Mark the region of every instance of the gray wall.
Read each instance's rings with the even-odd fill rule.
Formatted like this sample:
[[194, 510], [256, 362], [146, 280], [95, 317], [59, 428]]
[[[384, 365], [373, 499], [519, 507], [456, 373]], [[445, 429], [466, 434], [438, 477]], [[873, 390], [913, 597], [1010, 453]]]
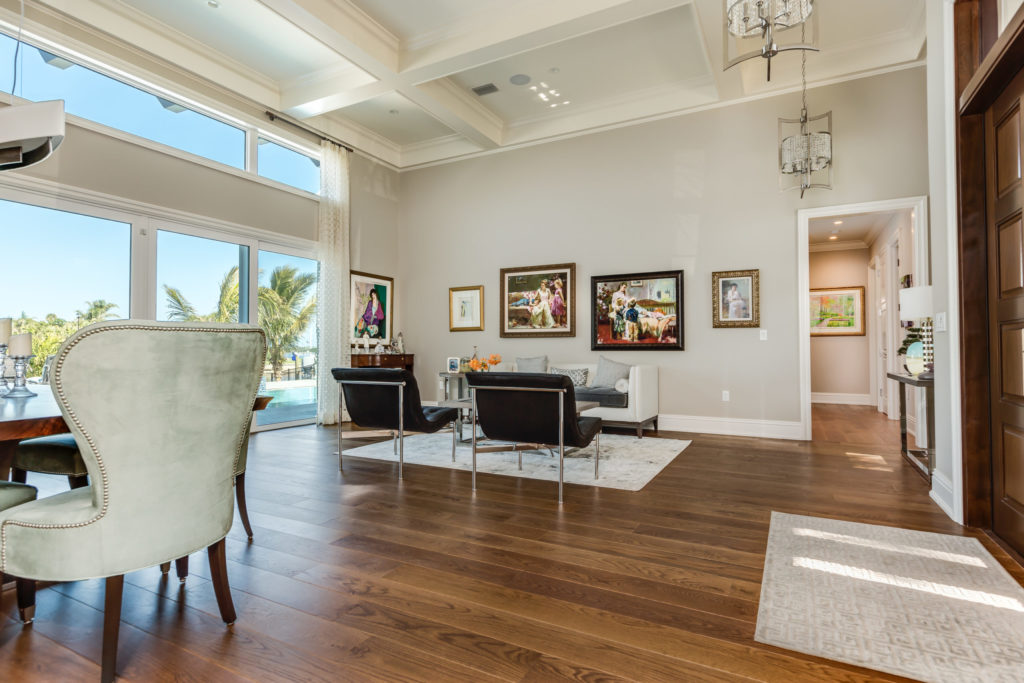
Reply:
[[[801, 104], [797, 93], [404, 173], [399, 196], [399, 302], [405, 304], [397, 322], [417, 360], [417, 375], [427, 399], [447, 356], [469, 354], [475, 344], [482, 353], [501, 353], [504, 357], [544, 354], [555, 360], [596, 360], [598, 354], [590, 351], [589, 278], [593, 275], [678, 268], [685, 269], [685, 352], [609, 353], [620, 361], [657, 363], [661, 368], [661, 413], [799, 421], [796, 209], [928, 194], [924, 68], [916, 68], [812, 90], [807, 94], [812, 114], [831, 107], [834, 118], [835, 191], [810, 191], [805, 198], [777, 190], [777, 118], [796, 116]], [[506, 340], [498, 337], [498, 276], [500, 267], [567, 262], [577, 263], [577, 337], [551, 340]], [[761, 319], [769, 340], [759, 342], [757, 329], [712, 329], [710, 293], [711, 271], [751, 268], [761, 270]], [[485, 284], [485, 332], [447, 332], [447, 287]], [[721, 402], [721, 390], [731, 390], [731, 403]]]
[[[865, 299], [866, 335], [860, 336], [812, 337], [810, 342], [811, 358], [811, 390], [815, 393], [870, 394], [869, 334], [875, 333], [871, 326], [875, 319], [866, 312], [872, 310], [871, 302]], [[835, 288], [859, 286], [867, 288], [868, 278], [869, 250], [865, 249], [821, 252], [811, 252], [809, 256], [809, 280], [811, 288]]]

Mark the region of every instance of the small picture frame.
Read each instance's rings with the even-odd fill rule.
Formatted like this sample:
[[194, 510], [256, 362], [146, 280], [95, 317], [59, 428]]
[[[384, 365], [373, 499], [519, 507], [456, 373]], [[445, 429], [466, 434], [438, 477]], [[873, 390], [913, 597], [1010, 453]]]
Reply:
[[461, 362], [460, 357], [448, 357], [446, 367], [448, 373], [452, 374], [456, 374], [460, 372]]
[[391, 344], [394, 297], [394, 280], [390, 277], [351, 270], [350, 281], [350, 289], [351, 301], [350, 305], [352, 346], [356, 346], [360, 340], [368, 338], [374, 344], [378, 343]]
[[759, 305], [759, 269], [751, 270], [721, 271], [712, 273], [712, 307], [714, 328], [760, 328]]
[[449, 311], [450, 331], [484, 331], [484, 286], [453, 287], [449, 289]]
[[853, 286], [842, 288], [817, 288], [810, 291], [809, 313], [810, 317], [810, 336], [815, 337], [860, 336], [866, 335], [865, 302], [865, 286]]

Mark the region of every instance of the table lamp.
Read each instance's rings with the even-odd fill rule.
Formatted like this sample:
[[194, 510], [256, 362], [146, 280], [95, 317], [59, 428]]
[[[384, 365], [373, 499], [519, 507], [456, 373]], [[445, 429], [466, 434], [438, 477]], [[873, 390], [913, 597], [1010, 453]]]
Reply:
[[915, 321], [920, 320], [922, 332], [921, 337], [925, 367], [925, 371], [918, 376], [923, 379], [934, 379], [934, 356], [932, 316], [933, 312], [933, 295], [932, 286], [927, 285], [900, 289], [899, 294], [899, 320]]

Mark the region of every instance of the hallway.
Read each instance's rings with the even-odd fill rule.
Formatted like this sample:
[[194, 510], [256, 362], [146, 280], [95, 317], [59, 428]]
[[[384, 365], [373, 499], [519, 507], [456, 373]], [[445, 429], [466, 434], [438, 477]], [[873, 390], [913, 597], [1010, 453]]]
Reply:
[[893, 452], [898, 453], [900, 448], [900, 433], [898, 420], [889, 420], [885, 414], [878, 412], [874, 406], [865, 406], [830, 404], [812, 404], [812, 440], [816, 442], [855, 444], [884, 448], [886, 453]]

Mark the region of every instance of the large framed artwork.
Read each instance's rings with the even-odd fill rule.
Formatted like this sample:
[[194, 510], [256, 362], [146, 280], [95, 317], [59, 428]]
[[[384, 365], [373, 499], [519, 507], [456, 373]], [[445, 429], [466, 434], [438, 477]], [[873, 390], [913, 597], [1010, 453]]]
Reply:
[[500, 269], [500, 325], [499, 332], [501, 337], [572, 337], [576, 336], [575, 313], [575, 263]]
[[449, 287], [449, 307], [450, 331], [484, 331], [484, 286]]
[[352, 344], [363, 338], [368, 338], [372, 341], [380, 340], [386, 345], [391, 343], [394, 297], [394, 278], [355, 271], [351, 271], [350, 280], [351, 303], [350, 307]]
[[683, 350], [683, 270], [596, 276], [591, 277], [592, 307], [592, 350]]
[[818, 288], [810, 290], [810, 304], [809, 308], [811, 336], [862, 336], [866, 334], [864, 307], [865, 307], [865, 287], [861, 286], [839, 288]]
[[759, 305], [759, 270], [720, 271], [712, 273], [712, 296], [713, 328], [760, 328]]

